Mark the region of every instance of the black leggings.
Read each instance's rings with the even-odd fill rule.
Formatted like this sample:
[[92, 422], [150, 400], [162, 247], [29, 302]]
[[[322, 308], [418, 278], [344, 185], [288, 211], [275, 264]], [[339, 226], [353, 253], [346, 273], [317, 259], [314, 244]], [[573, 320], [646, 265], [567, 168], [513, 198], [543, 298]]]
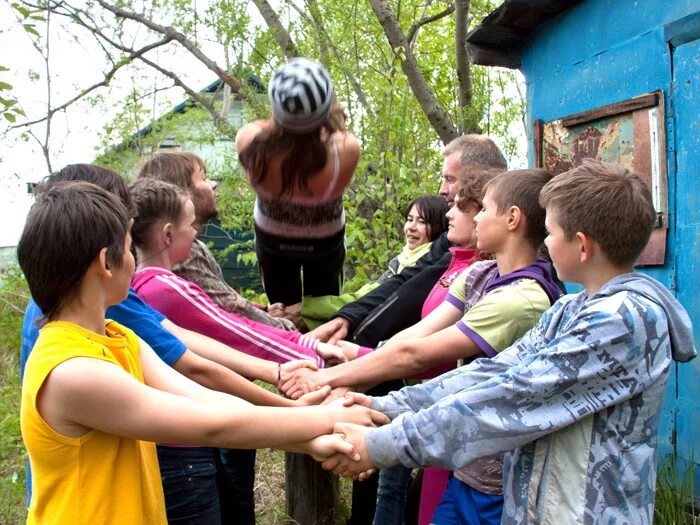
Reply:
[[263, 287], [270, 303], [283, 302], [286, 306], [300, 302], [303, 296], [339, 295], [342, 289], [345, 252], [344, 229], [330, 237], [320, 239], [282, 238], [263, 232], [256, 226], [255, 231], [256, 251]]

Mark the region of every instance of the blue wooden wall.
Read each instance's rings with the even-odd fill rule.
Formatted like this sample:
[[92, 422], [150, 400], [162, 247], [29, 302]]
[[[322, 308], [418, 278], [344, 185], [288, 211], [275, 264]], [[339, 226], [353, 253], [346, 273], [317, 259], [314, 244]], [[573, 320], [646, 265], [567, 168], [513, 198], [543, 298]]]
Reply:
[[[665, 265], [644, 270], [672, 290], [688, 310], [693, 320], [696, 347], [700, 348], [700, 175], [700, 40], [700, 0], [590, 0], [580, 4], [540, 27], [521, 55], [523, 73], [526, 79], [529, 124], [538, 119], [546, 122], [657, 90], [664, 92], [669, 192], [669, 227]], [[700, 461], [700, 358], [690, 363], [676, 366], [669, 381], [662, 421], [661, 450], [663, 456], [675, 450], [682, 462]], [[696, 466], [695, 489], [700, 490], [700, 466]]]

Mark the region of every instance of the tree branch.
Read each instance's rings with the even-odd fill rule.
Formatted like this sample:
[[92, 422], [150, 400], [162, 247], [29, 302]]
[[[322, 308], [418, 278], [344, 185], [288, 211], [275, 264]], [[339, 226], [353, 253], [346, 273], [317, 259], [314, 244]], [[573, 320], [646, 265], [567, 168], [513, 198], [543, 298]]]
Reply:
[[142, 24], [152, 30], [178, 42], [203, 64], [225, 82], [237, 91], [240, 91], [240, 83], [230, 76], [227, 72], [222, 69], [212, 60], [207, 57], [196, 45], [191, 42], [181, 33], [171, 26], [163, 26], [154, 22], [139, 14], [125, 10], [109, 4], [103, 0], [97, 0], [100, 5], [117, 16], [121, 18], [132, 20]]
[[275, 11], [266, 0], [253, 0], [253, 2], [264, 19], [287, 59], [290, 59], [300, 55], [296, 46], [288, 32], [284, 27]]
[[[145, 53], [151, 50], [166, 44], [172, 40], [167, 37], [159, 41], [148, 45], [136, 51], [131, 50], [130, 55], [117, 62], [113, 68], [104, 75], [104, 79], [86, 88], [69, 100], [62, 104], [53, 108], [49, 108], [46, 116], [32, 121], [28, 121], [11, 127], [10, 129], [15, 129], [30, 126], [44, 121], [48, 119], [56, 113], [64, 110], [68, 107], [86, 96], [93, 91], [101, 87], [106, 87], [110, 82], [116, 73], [123, 67], [131, 63], [134, 59], [139, 58]], [[108, 41], [112, 45], [116, 45], [105, 37], [100, 34], [101, 37]], [[93, 29], [94, 34], [99, 34], [94, 28]], [[78, 21], [75, 17], [74, 20]]]
[[421, 71], [401, 29], [386, 0], [370, 0], [371, 5], [395, 54], [406, 53], [401, 62], [401, 67], [406, 76], [412, 91], [429, 121], [443, 142], [447, 143], [460, 135], [458, 131], [428, 85]]
[[409, 45], [412, 45], [415, 38], [419, 29], [424, 25], [434, 22], [445, 17], [449, 15], [455, 11], [455, 5], [451, 5], [442, 11], [434, 15], [430, 16], [424, 17], [414, 23], [409, 30], [407, 34], [406, 39]]

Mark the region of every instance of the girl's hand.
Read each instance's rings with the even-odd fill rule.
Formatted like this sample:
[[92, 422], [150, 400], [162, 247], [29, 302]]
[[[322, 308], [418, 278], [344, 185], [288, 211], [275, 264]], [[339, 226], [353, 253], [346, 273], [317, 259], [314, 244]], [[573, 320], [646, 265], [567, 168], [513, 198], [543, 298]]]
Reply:
[[331, 387], [327, 385], [319, 389], [308, 393], [300, 397], [294, 401], [295, 406], [309, 406], [316, 405], [320, 404], [326, 400], [331, 392]]
[[338, 346], [318, 341], [316, 349], [317, 354], [323, 358], [330, 367], [347, 361], [348, 360], [343, 350]]

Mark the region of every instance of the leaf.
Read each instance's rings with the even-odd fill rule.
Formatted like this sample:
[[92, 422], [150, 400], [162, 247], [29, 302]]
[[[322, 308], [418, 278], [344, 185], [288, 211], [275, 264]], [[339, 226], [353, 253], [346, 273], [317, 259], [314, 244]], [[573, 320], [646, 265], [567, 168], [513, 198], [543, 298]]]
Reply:
[[10, 71], [10, 69], [8, 67], [0, 65], [0, 72]]
[[4, 112], [6, 113], [3, 113], [4, 118], [11, 123], [15, 123], [16, 122], [16, 118], [14, 114], [8, 112]]
[[0, 82], [0, 90], [10, 90], [14, 87], [11, 84], [1, 81]]
[[32, 24], [23, 24], [24, 29], [29, 33], [35, 35], [33, 36], [41, 37], [40, 33], [36, 30], [34, 25]]

